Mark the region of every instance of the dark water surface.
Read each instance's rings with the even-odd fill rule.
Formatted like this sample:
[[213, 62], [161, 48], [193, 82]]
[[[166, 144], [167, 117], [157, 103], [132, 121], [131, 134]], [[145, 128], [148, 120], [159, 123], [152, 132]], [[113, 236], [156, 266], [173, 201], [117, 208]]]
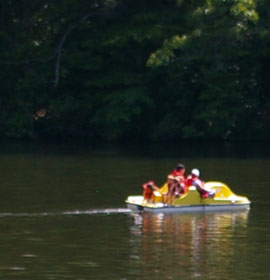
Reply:
[[[21, 279], [29, 280], [72, 279], [82, 280], [91, 279], [264, 279], [270, 279], [270, 232], [269, 228], [270, 214], [270, 149], [267, 144], [224, 145], [203, 144], [161, 145], [89, 147], [77, 145], [64, 146], [60, 145], [36, 145], [32, 146], [10, 145], [3, 145], [0, 152], [1, 184], [0, 195], [0, 280]], [[238, 194], [246, 195], [252, 200], [252, 206], [249, 212], [222, 213], [172, 214], [145, 214], [131, 213], [125, 208], [124, 199], [131, 194], [140, 194], [142, 182], [152, 179], [161, 186], [166, 176], [178, 162], [184, 162], [188, 170], [195, 167], [200, 168], [203, 180], [216, 180], [225, 182]]]

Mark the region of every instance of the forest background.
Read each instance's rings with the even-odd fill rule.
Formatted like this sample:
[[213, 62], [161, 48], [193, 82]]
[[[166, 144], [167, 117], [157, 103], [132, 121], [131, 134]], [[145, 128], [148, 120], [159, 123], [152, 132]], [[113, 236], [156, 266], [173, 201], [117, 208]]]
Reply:
[[270, 96], [269, 87], [270, 41], [270, 0], [264, 0], [56, 0], [0, 0], [0, 61], [1, 65], [0, 78], [0, 138], [17, 139], [86, 139], [98, 141], [176, 141], [183, 139], [247, 140], [270, 139]]

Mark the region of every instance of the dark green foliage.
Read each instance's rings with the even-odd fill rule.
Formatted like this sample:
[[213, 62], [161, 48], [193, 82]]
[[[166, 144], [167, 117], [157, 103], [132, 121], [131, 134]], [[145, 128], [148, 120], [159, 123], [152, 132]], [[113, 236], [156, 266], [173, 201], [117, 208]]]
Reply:
[[109, 141], [124, 140], [177, 140], [185, 138], [206, 139], [270, 139], [269, 51], [269, 1], [263, 0], [199, 0], [137, 0], [90, 0], [29, 1], [1, 0], [0, 5], [1, 18], [0, 35], [1, 90], [0, 95], [0, 132], [3, 137], [16, 138], [62, 138], [79, 137]]

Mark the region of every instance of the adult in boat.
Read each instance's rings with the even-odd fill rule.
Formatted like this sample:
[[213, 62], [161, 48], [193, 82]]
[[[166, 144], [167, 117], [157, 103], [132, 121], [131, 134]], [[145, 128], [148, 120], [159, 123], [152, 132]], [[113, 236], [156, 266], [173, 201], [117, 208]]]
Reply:
[[178, 163], [176, 167], [171, 173], [171, 175], [176, 176], [184, 176], [185, 171], [185, 167], [184, 164], [180, 163], [179, 164]]
[[204, 198], [210, 197], [214, 197], [215, 194], [212, 192], [207, 191], [204, 187], [204, 182], [199, 178], [200, 174], [200, 172], [197, 168], [191, 170], [191, 174], [187, 177], [186, 184], [187, 187], [191, 186], [195, 186], [197, 190], [200, 194], [201, 197]]

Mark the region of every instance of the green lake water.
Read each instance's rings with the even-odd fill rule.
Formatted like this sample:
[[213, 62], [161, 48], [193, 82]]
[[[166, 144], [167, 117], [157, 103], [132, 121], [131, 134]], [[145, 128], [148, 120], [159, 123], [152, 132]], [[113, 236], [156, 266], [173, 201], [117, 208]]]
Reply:
[[[51, 280], [74, 279], [79, 280], [96, 279], [117, 279], [121, 280], [146, 279], [266, 279], [270, 278], [270, 232], [269, 228], [270, 214], [270, 148], [265, 144], [225, 144], [219, 145], [198, 143], [177, 145], [134, 145], [94, 147], [83, 145], [2, 145], [0, 152], [1, 183], [0, 196], [0, 280]], [[141, 184], [152, 179], [159, 185], [163, 184], [167, 175], [178, 162], [185, 163], [187, 171], [195, 167], [201, 169], [202, 180], [215, 180], [227, 183], [235, 193], [248, 196], [252, 202], [250, 211], [226, 213], [162, 214], [130, 213], [123, 202], [128, 195], [141, 193]]]

